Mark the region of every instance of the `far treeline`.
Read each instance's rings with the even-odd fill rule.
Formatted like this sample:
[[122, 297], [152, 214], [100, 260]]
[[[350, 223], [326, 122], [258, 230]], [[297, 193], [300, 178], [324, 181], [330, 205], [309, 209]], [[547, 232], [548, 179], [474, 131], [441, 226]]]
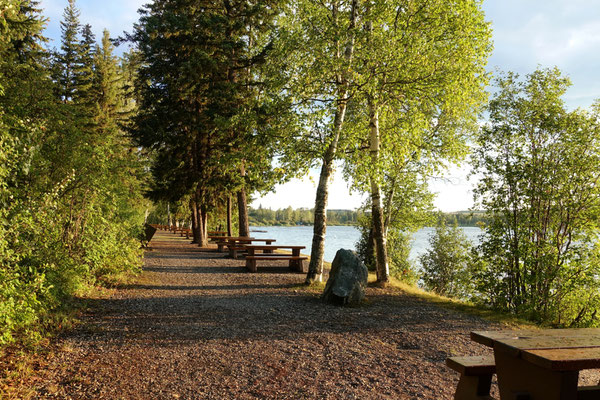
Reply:
[[[422, 283], [432, 290], [558, 327], [599, 325], [600, 297], [600, 105], [570, 111], [563, 100], [571, 82], [556, 68], [541, 68], [523, 77], [504, 72], [492, 79], [485, 66], [492, 51], [491, 29], [479, 0], [281, 0], [209, 1], [151, 0], [141, 8], [139, 20], [124, 37], [111, 39], [107, 31], [97, 40], [72, 0], [65, 3], [59, 48], [49, 50], [42, 32], [46, 21], [36, 0], [2, 0], [0, 10], [0, 345], [22, 338], [34, 338], [43, 327], [60, 325], [60, 309], [94, 286], [113, 284], [141, 266], [140, 236], [144, 222], [192, 223], [194, 244], [207, 245], [207, 232], [221, 225], [231, 234], [249, 236], [249, 197], [268, 192], [290, 179], [305, 176], [312, 167], [320, 170], [316, 192], [304, 195], [316, 201], [310, 215], [274, 216], [290, 223], [312, 221], [314, 233], [306, 285], [322, 280], [327, 222], [356, 220], [362, 236], [357, 248], [364, 261], [376, 271], [376, 285], [386, 286], [393, 275], [407, 281], [415, 276], [407, 251], [411, 233], [431, 222], [434, 200], [427, 183], [443, 175], [449, 165], [467, 160], [479, 182], [475, 191], [475, 208], [487, 215], [480, 245], [468, 245], [454, 228], [442, 222], [424, 265]], [[362, 215], [326, 213], [329, 187], [335, 165], [366, 199]], [[126, 43], [130, 49], [117, 58], [113, 45]], [[495, 85], [491, 99], [485, 88]]]
[[[314, 220], [314, 210], [305, 208], [294, 209], [290, 207], [275, 210], [260, 207], [256, 209], [251, 207], [248, 212], [251, 226], [285, 226], [312, 225]], [[465, 227], [475, 227], [480, 226], [485, 223], [486, 219], [484, 213], [480, 211], [462, 211], [448, 213], [432, 212], [427, 225], [435, 225], [438, 218], [442, 218], [447, 224], [455, 224]], [[360, 218], [365, 218], [367, 213], [360, 210], [333, 210], [329, 209], [327, 212], [327, 224], [331, 226], [354, 226], [359, 225]]]

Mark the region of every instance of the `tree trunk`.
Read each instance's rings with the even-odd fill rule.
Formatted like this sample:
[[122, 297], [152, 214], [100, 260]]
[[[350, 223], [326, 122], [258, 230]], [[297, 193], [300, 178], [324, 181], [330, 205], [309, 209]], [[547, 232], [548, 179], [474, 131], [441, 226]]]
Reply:
[[192, 230], [193, 236], [192, 243], [199, 243], [200, 235], [199, 225], [198, 220], [198, 215], [196, 206], [195, 202], [191, 201], [190, 202], [191, 213], [192, 221]]
[[228, 194], [227, 201], [227, 236], [232, 236], [232, 200], [231, 195]]
[[368, 269], [371, 269], [375, 267], [374, 261], [375, 257], [375, 239], [372, 226], [372, 222], [371, 224], [371, 228], [369, 229], [369, 233], [366, 245], [365, 254], [365, 259]]
[[[381, 199], [381, 189], [374, 173], [371, 177], [372, 226], [375, 239], [377, 282], [381, 284], [385, 284], [389, 282], [389, 270], [385, 232], [383, 211]], [[378, 111], [372, 99], [369, 99], [370, 130], [369, 145], [372, 165], [377, 169], [380, 144], [378, 116]]]
[[204, 207], [197, 203], [196, 206], [197, 224], [198, 236], [198, 240], [197, 242], [200, 247], [207, 247], [208, 243], [206, 224], [202, 209]]
[[200, 206], [200, 214], [202, 223], [201, 226], [202, 227], [201, 232], [201, 239], [202, 247], [206, 247], [208, 244], [208, 213], [205, 205]]
[[[314, 213], [314, 225], [310, 261], [305, 283], [309, 284], [322, 281], [324, 249], [327, 221], [326, 211], [328, 195], [328, 184], [332, 171], [338, 144], [344, 120], [347, 107], [348, 85], [348, 68], [342, 72], [338, 78], [339, 85], [338, 102], [333, 125], [332, 138], [324, 156], [318, 185], [316, 195]], [[352, 59], [354, 48], [354, 37], [353, 33], [345, 47], [344, 60], [349, 63]], [[356, 18], [357, 0], [352, 1], [352, 11], [350, 15], [350, 29], [354, 29]], [[337, 18], [337, 9], [333, 8], [333, 19]], [[338, 58], [342, 55], [337, 54]]]
[[237, 192], [238, 208], [238, 220], [239, 236], [243, 237], [244, 236], [249, 236], [249, 223], [247, 206], [246, 189], [242, 188]]
[[172, 225], [172, 223], [170, 211], [170, 205], [171, 204], [167, 203], [167, 224], [169, 227], [169, 229]]
[[[314, 222], [312, 243], [310, 261], [307, 275], [305, 283], [310, 284], [315, 281], [322, 282], [324, 246], [326, 231], [326, 223], [327, 221], [326, 210], [328, 195], [328, 181], [332, 171], [332, 165], [337, 145], [339, 134], [334, 137], [334, 141], [329, 145], [327, 152], [323, 160], [316, 196], [314, 212]], [[338, 119], [336, 114], [336, 120]]]
[[[239, 237], [249, 236], [249, 221], [247, 204], [246, 191], [245, 185], [237, 192], [238, 201], [238, 209], [239, 231]], [[240, 168], [240, 173], [243, 179], [246, 175], [245, 168], [243, 162]]]

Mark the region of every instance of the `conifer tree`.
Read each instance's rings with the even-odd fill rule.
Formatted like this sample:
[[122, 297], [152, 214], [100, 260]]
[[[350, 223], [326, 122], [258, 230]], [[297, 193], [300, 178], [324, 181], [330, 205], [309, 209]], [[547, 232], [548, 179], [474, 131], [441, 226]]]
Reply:
[[94, 70], [94, 55], [96, 44], [96, 39], [89, 24], [85, 24], [81, 29], [81, 38], [76, 56], [78, 67], [75, 71], [74, 82], [76, 90], [74, 97], [78, 102], [91, 104], [93, 95], [92, 93], [95, 73]]
[[101, 45], [95, 46], [93, 63], [95, 72], [94, 77], [94, 84], [95, 98], [97, 106], [98, 117], [117, 121], [119, 112], [126, 104], [119, 104], [119, 100], [123, 97], [123, 90], [117, 58], [113, 55], [114, 47], [110, 39], [109, 31], [104, 29]]
[[[133, 131], [140, 144], [148, 149], [156, 150], [154, 167], [156, 196], [175, 201], [189, 194], [195, 240], [201, 245], [206, 243], [207, 213], [212, 185], [226, 186], [238, 193], [239, 226], [241, 235], [248, 235], [246, 191], [254, 189], [254, 182], [265, 182], [264, 168], [270, 169], [271, 155], [265, 155], [270, 149], [267, 136], [259, 134], [272, 125], [266, 116], [268, 108], [264, 106], [265, 97], [261, 99], [255, 66], [264, 63], [270, 45], [264, 35], [270, 28], [270, 21], [276, 13], [276, 1], [231, 2], [201, 3], [192, 8], [187, 0], [172, 0], [150, 4], [143, 12], [140, 23], [132, 38], [137, 43], [144, 62], [139, 74], [140, 112], [136, 119]], [[232, 182], [222, 181], [230, 177]]]
[[79, 19], [80, 15], [80, 11], [76, 8], [75, 0], [68, 0], [68, 4], [63, 13], [63, 19], [60, 23], [61, 29], [61, 44], [60, 51], [55, 55], [56, 71], [56, 76], [58, 95], [62, 101], [68, 102], [73, 100], [77, 89], [75, 82], [80, 69], [81, 44], [79, 40], [79, 33], [81, 28]]

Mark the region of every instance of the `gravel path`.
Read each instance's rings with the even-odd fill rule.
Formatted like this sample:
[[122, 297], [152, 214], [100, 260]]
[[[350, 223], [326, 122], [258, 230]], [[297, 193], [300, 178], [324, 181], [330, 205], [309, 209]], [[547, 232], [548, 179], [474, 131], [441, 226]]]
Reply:
[[468, 340], [470, 330], [500, 328], [478, 318], [450, 311], [411, 296], [382, 289], [368, 288], [366, 305], [358, 308], [342, 308], [321, 303], [317, 295], [299, 287], [305, 276], [288, 272], [285, 266], [259, 268], [256, 274], [246, 272], [243, 261], [226, 259], [222, 254], [200, 249], [177, 235], [159, 232], [146, 253], [144, 273], [137, 284], [118, 290], [109, 298], [96, 300], [76, 330], [58, 339], [55, 354], [41, 366], [35, 386], [37, 398], [90, 399], [451, 399], [458, 376], [444, 365], [445, 358], [451, 355], [482, 354], [486, 349]]

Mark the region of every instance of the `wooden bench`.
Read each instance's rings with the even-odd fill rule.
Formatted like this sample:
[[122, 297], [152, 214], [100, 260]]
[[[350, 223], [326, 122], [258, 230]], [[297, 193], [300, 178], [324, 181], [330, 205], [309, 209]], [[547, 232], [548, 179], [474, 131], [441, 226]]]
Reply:
[[[254, 238], [252, 239], [245, 240], [231, 239], [227, 240], [228, 244], [227, 245], [229, 252], [229, 257], [236, 259], [238, 258], [238, 252], [245, 252], [248, 248], [245, 246], [251, 245], [255, 242], [265, 242], [265, 245], [270, 245], [277, 240], [273, 239], [266, 239]], [[273, 253], [273, 249], [269, 248], [264, 250], [263, 249], [263, 253]]]
[[289, 260], [289, 268], [300, 273], [304, 273], [308, 272], [305, 270], [303, 261], [309, 258], [306, 256], [296, 256], [281, 254], [275, 254], [271, 255], [265, 254], [266, 255], [250, 256], [246, 255], [246, 266], [250, 272], [257, 272], [256, 260]]
[[[302, 273], [307, 272], [305, 269], [304, 262], [308, 257], [300, 255], [300, 250], [305, 248], [305, 246], [266, 245], [246, 245], [245, 247], [248, 253], [245, 258], [246, 260], [246, 266], [250, 272], [257, 272], [257, 268], [256, 261], [263, 260], [289, 260], [289, 269]], [[293, 254], [273, 253], [274, 251], [280, 249], [290, 249]], [[262, 251], [262, 254], [257, 254], [256, 251]]]
[[190, 235], [191, 229], [189, 228], [181, 228], [179, 229], [180, 233], [180, 236], [183, 237], [185, 232], [186, 235], [186, 238], [189, 238], [189, 233]]
[[220, 236], [219, 235], [218, 240], [216, 243], [218, 247], [218, 252], [223, 252], [225, 248], [226, 247], [230, 244], [239, 243], [252, 243], [250, 242], [256, 238], [251, 237], [242, 237], [224, 236]]
[[246, 251], [246, 247], [244, 245], [227, 243], [227, 245], [229, 252], [229, 257], [236, 259], [238, 258], [240, 252], [244, 252]]
[[493, 355], [485, 356], [473, 356], [451, 357], [446, 360], [446, 365], [461, 374], [454, 398], [456, 400], [493, 400], [490, 396], [491, 381], [492, 377], [496, 372], [495, 360]]

